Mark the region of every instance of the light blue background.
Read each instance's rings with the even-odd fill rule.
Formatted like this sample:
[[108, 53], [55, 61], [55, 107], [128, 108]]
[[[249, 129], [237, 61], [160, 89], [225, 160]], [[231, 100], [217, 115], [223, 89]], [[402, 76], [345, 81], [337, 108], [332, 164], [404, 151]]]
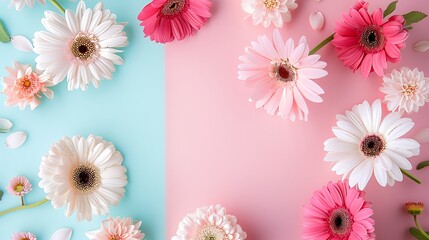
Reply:
[[[27, 108], [24, 112], [16, 108], [6, 108], [3, 104], [6, 96], [0, 94], [0, 117], [11, 119], [14, 124], [13, 130], [22, 130], [28, 133], [28, 141], [19, 149], [8, 149], [3, 146], [7, 134], [0, 134], [0, 189], [4, 190], [11, 178], [20, 175], [28, 177], [33, 184], [33, 190], [26, 198], [26, 202], [30, 203], [40, 200], [45, 196], [43, 190], [38, 187], [39, 177], [37, 176], [41, 157], [47, 154], [50, 146], [64, 136], [96, 134], [112, 142], [123, 155], [129, 182], [126, 188], [126, 194], [118, 206], [111, 208], [110, 216], [129, 216], [143, 222], [141, 229], [149, 240], [165, 240], [165, 181], [164, 74], [164, 56], [163, 47], [143, 38], [142, 30], [136, 17], [141, 9], [149, 1], [125, 0], [105, 0], [103, 5], [117, 15], [119, 21], [128, 23], [125, 29], [130, 43], [121, 56], [125, 59], [125, 65], [118, 66], [112, 81], [102, 81], [99, 90], [91, 86], [85, 93], [78, 90], [69, 92], [65, 81], [54, 87], [55, 96], [53, 100], [43, 99], [41, 104], [34, 112]], [[100, 228], [100, 223], [106, 216], [95, 217], [91, 222], [77, 222], [75, 215], [67, 219], [64, 215], [64, 208], [55, 209], [48, 203], [37, 208], [13, 213], [0, 217], [0, 240], [8, 240], [14, 232], [30, 231], [36, 234], [39, 240], [48, 240], [54, 231], [60, 228], [69, 227], [73, 229], [73, 240], [87, 239], [83, 233]], [[33, 9], [26, 8], [19, 12], [7, 8], [9, 1], [0, 0], [0, 17], [11, 35], [24, 35], [32, 40], [35, 31], [44, 30], [41, 21], [44, 9], [57, 10], [48, 3], [45, 7], [37, 2]], [[13, 59], [22, 63], [29, 63], [35, 66], [35, 54], [18, 51], [10, 44], [0, 43], [0, 77], [5, 75], [4, 66], [11, 66]], [[19, 197], [10, 196], [7, 192], [0, 203], [0, 210], [19, 205]], [[77, 2], [59, 0], [63, 7], [75, 10]], [[92, 8], [98, 1], [88, 0], [86, 5]]]

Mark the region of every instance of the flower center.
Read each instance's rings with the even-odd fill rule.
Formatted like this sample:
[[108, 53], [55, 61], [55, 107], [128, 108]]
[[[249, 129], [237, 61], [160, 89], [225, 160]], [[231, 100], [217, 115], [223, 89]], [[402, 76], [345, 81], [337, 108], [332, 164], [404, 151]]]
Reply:
[[71, 51], [74, 57], [78, 58], [80, 60], [85, 61], [91, 58], [97, 50], [97, 47], [95, 43], [95, 39], [89, 37], [84, 35], [78, 35], [73, 41], [71, 45]]
[[367, 135], [361, 142], [361, 150], [365, 156], [370, 157], [375, 157], [380, 155], [384, 150], [386, 146], [385, 142], [380, 136], [374, 135]]
[[116, 235], [112, 235], [114, 236], [110, 236], [109, 240], [121, 240], [121, 237], [120, 237]]
[[352, 219], [348, 210], [344, 208], [338, 208], [333, 210], [328, 220], [329, 221], [328, 223], [331, 230], [334, 235], [341, 237], [348, 235], [351, 231], [352, 229]]
[[183, 8], [184, 8], [186, 4], [186, 0], [168, 0], [163, 7], [161, 12], [162, 12], [163, 15], [175, 15], [181, 12]]
[[364, 47], [366, 50], [372, 53], [377, 52], [383, 49], [385, 45], [385, 37], [381, 30], [379, 26], [375, 25], [371, 25], [369, 26], [368, 26], [362, 31], [360, 41], [360, 45]]
[[402, 87], [402, 91], [404, 95], [408, 98], [409, 98], [413, 97], [416, 92], [417, 88], [417, 85], [413, 84], [404, 84]]
[[280, 2], [277, 0], [265, 0], [264, 3], [265, 6], [267, 10], [271, 10], [278, 9], [280, 5]]
[[15, 184], [14, 191], [18, 193], [23, 191], [24, 189], [24, 185], [20, 183], [19, 182], [16, 186]]
[[25, 238], [20, 239], [22, 240], [31, 240], [29, 238], [25, 237]]
[[82, 191], [83, 192], [91, 192], [99, 187], [101, 182], [101, 178], [100, 173], [98, 168], [91, 164], [83, 164], [85, 165], [80, 165], [73, 169], [71, 174], [72, 182], [73, 186], [78, 190]]
[[286, 83], [293, 82], [296, 80], [296, 71], [294, 67], [286, 60], [282, 60], [280, 61], [275, 61], [273, 64], [272, 77], [274, 77], [274, 78], [282, 83]]
[[200, 231], [199, 235], [198, 240], [228, 240], [228, 238], [226, 234], [223, 229], [218, 226], [210, 225], [203, 227]]

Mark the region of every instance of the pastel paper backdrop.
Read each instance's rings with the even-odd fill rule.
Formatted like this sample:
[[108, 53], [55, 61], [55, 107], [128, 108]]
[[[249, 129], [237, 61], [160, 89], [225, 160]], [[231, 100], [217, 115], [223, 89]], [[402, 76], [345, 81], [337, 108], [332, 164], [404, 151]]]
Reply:
[[[10, 178], [19, 175], [27, 176], [33, 184], [33, 190], [26, 198], [26, 202], [31, 203], [42, 199], [45, 195], [37, 185], [39, 181], [38, 173], [41, 157], [48, 153], [50, 146], [64, 136], [96, 134], [113, 143], [124, 156], [124, 164], [127, 168], [128, 182], [125, 195], [118, 206], [111, 208], [110, 216], [132, 217], [143, 222], [141, 230], [146, 233], [146, 239], [158, 240], [165, 239], [165, 153], [164, 54], [163, 46], [153, 43], [142, 37], [141, 28], [136, 18], [140, 10], [148, 1], [110, 1], [104, 1], [104, 6], [117, 15], [118, 21], [129, 23], [125, 28], [130, 44], [121, 55], [125, 60], [125, 64], [118, 67], [113, 76], [113, 80], [101, 82], [101, 86], [98, 90], [91, 86], [86, 92], [77, 91], [67, 92], [67, 83], [63, 82], [54, 88], [55, 96], [53, 100], [43, 99], [42, 103], [34, 112], [29, 109], [22, 111], [17, 108], [7, 108], [2, 105], [6, 97], [0, 94], [0, 116], [10, 119], [14, 124], [13, 130], [22, 130], [28, 133], [28, 140], [20, 149], [6, 149], [3, 144], [7, 134], [0, 134], [0, 188], [5, 189]], [[75, 215], [67, 219], [64, 215], [64, 208], [55, 209], [48, 203], [37, 208], [13, 213], [0, 217], [0, 239], [10, 239], [12, 233], [19, 231], [30, 231], [37, 235], [38, 239], [49, 239], [54, 231], [63, 227], [70, 227], [74, 230], [72, 239], [87, 239], [83, 233], [100, 228], [101, 223], [107, 216], [96, 217], [90, 222], [77, 222]], [[35, 31], [44, 29], [40, 21], [46, 8], [57, 12], [48, 2], [46, 7], [36, 2], [34, 9], [25, 8], [20, 12], [7, 8], [9, 1], [0, 1], [0, 17], [11, 35], [24, 35], [32, 40]], [[5, 66], [11, 66], [13, 60], [35, 65], [34, 60], [37, 54], [21, 52], [13, 48], [11, 44], [0, 43], [0, 77], [5, 75]], [[0, 211], [20, 204], [19, 198], [5, 193], [0, 205]], [[74, 11], [78, 2], [60, 0], [61, 5]], [[87, 5], [92, 8], [98, 1], [87, 1]]]

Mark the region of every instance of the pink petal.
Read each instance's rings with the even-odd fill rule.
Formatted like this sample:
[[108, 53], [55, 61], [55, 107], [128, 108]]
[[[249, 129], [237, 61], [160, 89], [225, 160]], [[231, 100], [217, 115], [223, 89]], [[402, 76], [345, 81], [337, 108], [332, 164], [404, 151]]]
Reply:
[[27, 135], [25, 132], [21, 131], [17, 131], [10, 134], [6, 139], [6, 141], [5, 146], [8, 148], [18, 148], [26, 141]]
[[17, 49], [21, 51], [32, 52], [33, 52], [33, 48], [32, 44], [26, 37], [17, 35], [19, 36], [12, 36], [11, 38], [11, 42], [13, 46]]
[[324, 16], [320, 11], [317, 11], [310, 14], [309, 20], [311, 27], [315, 30], [321, 30], [323, 28], [324, 24], [325, 21]]

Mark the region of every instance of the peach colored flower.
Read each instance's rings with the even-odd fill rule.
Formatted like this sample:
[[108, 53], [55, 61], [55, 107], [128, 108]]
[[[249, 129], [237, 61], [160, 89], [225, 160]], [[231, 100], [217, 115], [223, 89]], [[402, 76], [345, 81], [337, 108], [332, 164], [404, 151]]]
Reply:
[[135, 222], [130, 218], [121, 218], [117, 217], [115, 218], [109, 217], [108, 219], [102, 222], [100, 229], [86, 233], [86, 235], [89, 239], [100, 240], [109, 240], [113, 239], [118, 240], [140, 240], [144, 238], [145, 234], [140, 231], [139, 229], [141, 225], [141, 221]]

